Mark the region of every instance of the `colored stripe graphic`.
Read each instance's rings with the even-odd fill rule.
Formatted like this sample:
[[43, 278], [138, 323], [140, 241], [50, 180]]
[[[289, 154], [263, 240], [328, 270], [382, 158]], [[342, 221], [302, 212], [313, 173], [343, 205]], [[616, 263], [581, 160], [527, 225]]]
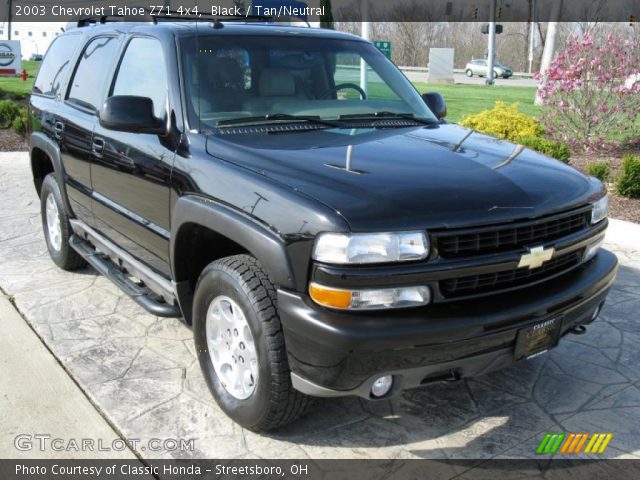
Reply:
[[601, 454], [605, 451], [613, 436], [613, 433], [595, 433], [591, 434], [586, 432], [574, 433], [568, 433], [570, 434], [549, 432], [544, 436], [537, 449], [535, 454], [553, 454], [557, 453], [566, 454], [580, 454], [583, 450], [585, 443], [584, 453]]
[[536, 451], [537, 454], [552, 454], [556, 453], [565, 437], [567, 435], [563, 433], [547, 433], [541, 442]]
[[613, 436], [611, 433], [594, 433], [585, 450], [585, 453], [604, 453], [604, 452], [610, 441]]
[[572, 443], [576, 437], [576, 434], [572, 433], [567, 437], [567, 438], [562, 447], [560, 451], [560, 453], [568, 453], [572, 444]]
[[580, 453], [583, 447], [589, 436], [589, 434], [588, 433], [584, 433], [580, 435], [582, 435], [582, 438], [578, 444], [576, 448], [575, 454], [576, 453]]

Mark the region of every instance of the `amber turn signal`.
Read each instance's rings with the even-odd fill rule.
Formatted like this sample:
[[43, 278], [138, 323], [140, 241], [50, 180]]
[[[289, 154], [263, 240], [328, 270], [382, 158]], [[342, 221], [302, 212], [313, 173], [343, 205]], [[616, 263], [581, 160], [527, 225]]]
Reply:
[[347, 309], [351, 306], [352, 292], [347, 290], [333, 289], [329, 288], [313, 283], [311, 283], [309, 287], [309, 292], [312, 299], [318, 304], [332, 308]]

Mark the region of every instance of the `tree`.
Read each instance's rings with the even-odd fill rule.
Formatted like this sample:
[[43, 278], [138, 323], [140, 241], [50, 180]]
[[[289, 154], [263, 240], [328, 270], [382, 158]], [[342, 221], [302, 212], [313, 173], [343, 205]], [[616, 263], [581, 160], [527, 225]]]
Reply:
[[574, 35], [569, 41], [567, 48], [545, 71], [546, 81], [539, 85], [537, 93], [547, 108], [541, 119], [551, 137], [570, 143], [574, 148], [595, 150], [607, 148], [637, 128], [634, 123], [640, 113], [640, 78], [636, 77], [640, 71], [640, 41], [622, 34], [610, 32], [601, 38], [595, 38], [592, 34]]

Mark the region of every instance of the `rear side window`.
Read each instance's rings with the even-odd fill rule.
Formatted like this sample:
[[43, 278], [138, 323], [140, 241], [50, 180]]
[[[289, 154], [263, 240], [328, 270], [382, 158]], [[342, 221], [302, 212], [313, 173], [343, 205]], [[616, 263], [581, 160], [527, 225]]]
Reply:
[[68, 100], [82, 106], [98, 110], [103, 99], [103, 87], [118, 48], [118, 43], [115, 37], [97, 37], [90, 41], [85, 48], [82, 54], [71, 83]]
[[78, 46], [82, 36], [77, 34], [75, 35], [66, 35], [56, 38], [49, 48], [42, 63], [33, 88], [33, 93], [54, 97], [60, 93], [61, 86], [69, 69], [69, 65], [75, 51]]
[[127, 47], [118, 71], [111, 95], [127, 95], [149, 97], [153, 102], [155, 117], [164, 118], [168, 86], [165, 62], [161, 44], [157, 40], [148, 38], [133, 38]]

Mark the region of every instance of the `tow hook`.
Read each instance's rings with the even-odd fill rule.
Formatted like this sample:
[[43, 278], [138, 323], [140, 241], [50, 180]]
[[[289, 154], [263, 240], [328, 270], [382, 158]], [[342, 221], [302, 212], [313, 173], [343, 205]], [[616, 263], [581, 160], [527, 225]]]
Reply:
[[582, 325], [577, 325], [579, 326], [574, 327], [569, 330], [569, 334], [570, 333], [578, 335], [582, 335], [585, 334], [587, 330], [586, 326]]

